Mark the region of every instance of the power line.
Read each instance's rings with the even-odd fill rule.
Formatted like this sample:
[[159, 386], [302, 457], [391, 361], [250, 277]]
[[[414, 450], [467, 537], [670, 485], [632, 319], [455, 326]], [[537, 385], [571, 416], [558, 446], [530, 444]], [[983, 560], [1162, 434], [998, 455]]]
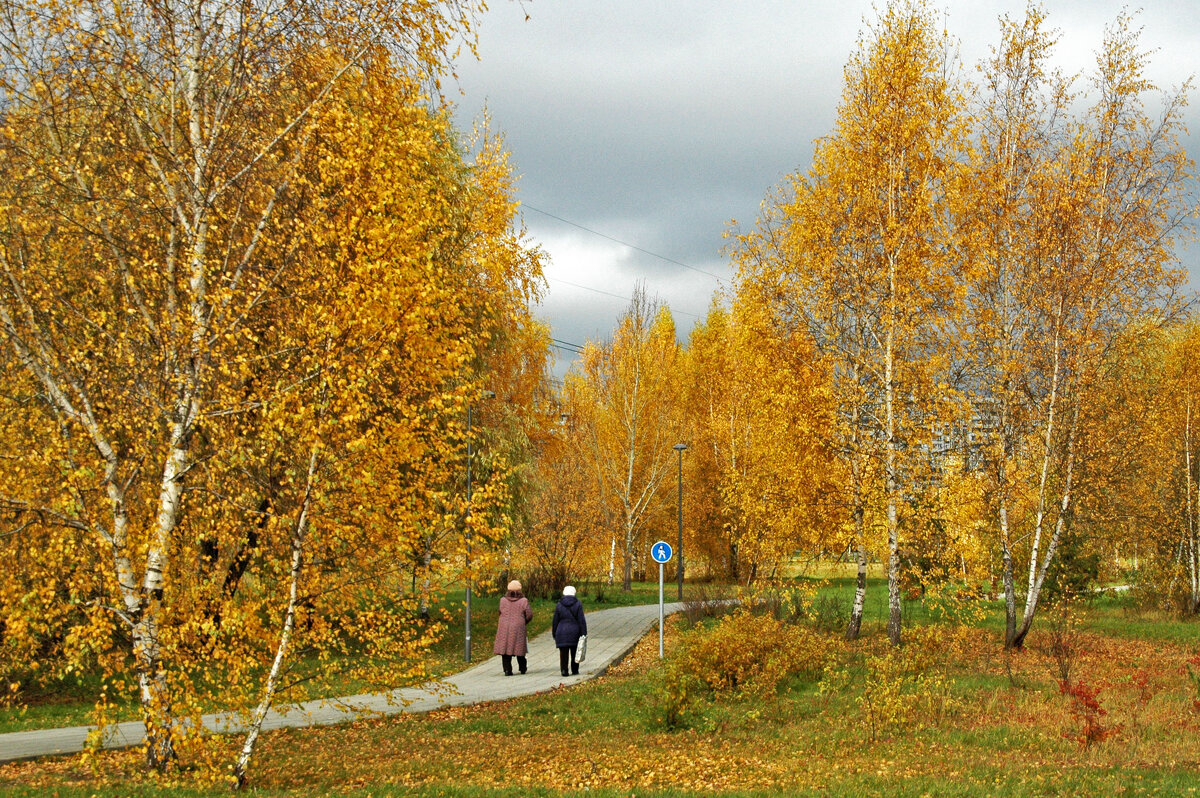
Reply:
[[[629, 302], [633, 301], [631, 297], [625, 296], [578, 284], [558, 278], [546, 277], [548, 281], [556, 282], [576, 288]], [[697, 319], [702, 318], [697, 314], [690, 313], [672, 308], [672, 313], [691, 317]], [[666, 307], [671, 308], [670, 303], [668, 302]]]
[[718, 275], [646, 249], [600, 232], [546, 211], [542, 210], [522, 201], [522, 206], [538, 213], [626, 247], [698, 273], [712, 277], [720, 282], [726, 279]]
[[551, 338], [552, 343], [551, 346], [569, 352], [576, 354], [581, 354], [583, 351], [583, 346], [555, 338]]
[[632, 301], [630, 297], [623, 296], [613, 293], [578, 284], [557, 278], [547, 277], [547, 280], [559, 283], [584, 290], [622, 300], [627, 302]]

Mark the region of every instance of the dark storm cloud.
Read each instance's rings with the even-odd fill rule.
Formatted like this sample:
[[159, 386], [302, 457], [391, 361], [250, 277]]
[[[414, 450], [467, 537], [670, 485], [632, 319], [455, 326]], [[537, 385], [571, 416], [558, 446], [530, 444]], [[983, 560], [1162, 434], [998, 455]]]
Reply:
[[[639, 280], [675, 310], [703, 314], [719, 281], [535, 212], [530, 207], [727, 279], [731, 273], [724, 235], [732, 218], [749, 231], [767, 194], [791, 172], [807, 170], [814, 140], [831, 132], [842, 88], [842, 72], [867, 18], [874, 19], [871, 2], [744, 2], [609, 0], [539, 0], [522, 4], [498, 1], [480, 21], [480, 62], [460, 64], [460, 114], [468, 121], [487, 103], [494, 128], [504, 133], [520, 177], [519, 194], [530, 233], [551, 255], [548, 291], [541, 310], [562, 339], [605, 338], [624, 305], [610, 294], [628, 297]], [[1200, 35], [1189, 23], [1191, 2], [1163, 2], [1139, 16], [1144, 46], [1158, 48], [1147, 71], [1164, 89], [1182, 82], [1193, 66]], [[1103, 28], [1123, 8], [1119, 0], [1048, 2], [1049, 24], [1063, 30], [1058, 59], [1069, 73], [1091, 68]], [[998, 15], [1024, 16], [1024, 0], [952, 0], [945, 19], [950, 34], [959, 38], [967, 73], [997, 40]], [[695, 318], [677, 313], [680, 334], [685, 337]], [[589, 286], [593, 292], [566, 285], [563, 281]]]

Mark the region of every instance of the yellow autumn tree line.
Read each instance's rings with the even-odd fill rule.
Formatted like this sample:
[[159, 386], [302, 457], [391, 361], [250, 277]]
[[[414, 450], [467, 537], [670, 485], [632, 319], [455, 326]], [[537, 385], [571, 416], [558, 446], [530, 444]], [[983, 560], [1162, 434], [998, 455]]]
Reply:
[[[537, 590], [554, 590], [570, 579], [594, 579], [629, 590], [633, 581], [646, 579], [652, 565], [648, 547], [656, 540], [677, 541], [678, 479], [683, 481], [683, 562], [689, 579], [751, 582], [783, 575], [779, 568], [798, 550], [835, 550], [845, 545], [846, 534], [838, 517], [840, 470], [827, 429], [833, 407], [822, 373], [805, 360], [812, 348], [802, 339], [780, 341], [761, 304], [736, 300], [731, 310], [717, 302], [681, 347], [670, 310], [639, 287], [608, 342], [589, 342], [557, 394], [554, 424], [535, 464], [530, 525], [516, 540], [514, 568], [530, 576]], [[673, 579], [681, 561], [678, 555], [668, 568]]]
[[956, 582], [1005, 600], [1007, 646], [1022, 646], [1045, 594], [1056, 599], [1103, 579], [1130, 579], [1195, 609], [1200, 582], [1195, 410], [1186, 403], [1198, 387], [1187, 357], [1188, 317], [1175, 297], [1184, 277], [1175, 250], [1194, 215], [1193, 166], [1179, 143], [1186, 86], [1158, 97], [1133, 17], [1122, 15], [1111, 24], [1092, 70], [1074, 79], [1049, 68], [1058, 38], [1039, 5], [999, 22], [999, 43], [971, 81], [956, 63], [952, 41], [926, 3], [893, 2], [870, 24], [845, 69], [846, 86], [833, 131], [817, 142], [812, 168], [792, 176], [767, 199], [755, 229], [735, 238], [736, 285], [680, 345], [667, 312], [639, 293], [607, 343], [590, 344], [564, 386], [562, 405], [571, 407], [554, 468], [574, 474], [572, 512], [551, 522], [559, 541], [580, 540], [569, 563], [595, 574], [648, 573], [648, 544], [675, 538], [674, 444], [684, 442], [684, 561], [689, 576], [754, 580], [796, 555], [836, 555], [857, 564], [857, 582], [846, 636], [860, 634], [869, 566], [882, 563], [888, 580], [889, 637], [900, 643], [903, 597]]
[[[1080, 501], [1103, 477], [1099, 430], [1130, 416], [1098, 413], [1107, 385], [1136, 346], [1130, 339], [1168, 326], [1176, 311], [1170, 296], [1182, 280], [1173, 247], [1194, 207], [1188, 160], [1178, 141], [1183, 94], [1167, 95], [1157, 116], [1148, 111], [1147, 61], [1130, 18], [1122, 16], [1111, 25], [1085, 91], [1046, 67], [1057, 37], [1036, 5], [1020, 20], [1001, 20], [1001, 43], [980, 69], [981, 83], [971, 87], [953, 68], [952, 50], [928, 6], [914, 1], [885, 9], [846, 69], [847, 86], [833, 135], [818, 143], [813, 169], [792, 179], [769, 204], [757, 230], [740, 240], [743, 285], [763, 286], [773, 314], [786, 328], [806, 333], [827, 365], [840, 418], [849, 421], [843, 458], [851, 475], [875, 472], [886, 522], [891, 639], [900, 642], [900, 597], [905, 563], [931, 562], [929, 527], [970, 529], [989, 538], [987, 570], [1001, 583], [1008, 614], [1007, 645], [1021, 646], [1061, 551], [1103, 531], [1105, 522]], [[974, 521], [949, 514], [963, 505], [978, 507], [982, 516]], [[1138, 478], [1128, 471], [1113, 484], [1122, 489]], [[847, 495], [861, 496], [859, 480], [851, 479]]]
[[527, 457], [549, 337], [528, 310], [540, 288], [540, 257], [516, 224], [511, 174], [501, 142], [483, 132], [470, 140], [454, 130], [432, 89], [469, 38], [474, 4], [400, 0], [346, 4], [292, 3], [284, 16], [271, 7], [220, 2], [91, 4], [88, 11], [54, 1], [9, 4], [3, 41], [0, 207], [0, 550], [13, 567], [0, 592], [0, 664], [18, 683], [99, 669], [113, 694], [136, 693], [147, 728], [147, 763], [163, 771], [183, 754], [202, 756], [204, 742], [187, 737], [199, 713], [214, 706], [245, 709], [252, 724], [232, 773], [243, 784], [264, 712], [297, 685], [339, 675], [389, 687], [423, 676], [423, 652], [439, 628], [418, 616], [416, 583], [464, 561], [466, 410], [488, 389], [503, 394], [506, 411], [488, 433], [508, 443], [477, 474], [470, 530], [482, 541], [501, 539], [517, 506], [514, 473]]

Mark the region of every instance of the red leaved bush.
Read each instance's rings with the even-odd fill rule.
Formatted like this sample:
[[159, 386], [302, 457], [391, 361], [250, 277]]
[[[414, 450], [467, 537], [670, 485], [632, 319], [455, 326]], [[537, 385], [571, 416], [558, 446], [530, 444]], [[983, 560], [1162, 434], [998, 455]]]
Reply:
[[1104, 727], [1103, 719], [1108, 713], [1100, 704], [1099, 695], [1102, 689], [1098, 686], [1091, 686], [1081, 681], [1072, 682], [1067, 680], [1059, 680], [1060, 693], [1069, 697], [1072, 715], [1078, 720], [1080, 728], [1077, 735], [1067, 734], [1068, 738], [1076, 739], [1084, 748], [1088, 748], [1119, 732], [1120, 725]]

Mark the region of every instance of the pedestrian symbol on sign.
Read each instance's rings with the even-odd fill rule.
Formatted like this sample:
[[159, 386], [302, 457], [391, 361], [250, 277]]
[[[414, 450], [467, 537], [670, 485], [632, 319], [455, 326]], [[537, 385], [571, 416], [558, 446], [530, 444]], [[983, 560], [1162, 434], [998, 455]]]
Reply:
[[661, 564], [669, 562], [673, 555], [672, 546], [664, 541], [659, 541], [652, 545], [652, 558], [657, 562]]

